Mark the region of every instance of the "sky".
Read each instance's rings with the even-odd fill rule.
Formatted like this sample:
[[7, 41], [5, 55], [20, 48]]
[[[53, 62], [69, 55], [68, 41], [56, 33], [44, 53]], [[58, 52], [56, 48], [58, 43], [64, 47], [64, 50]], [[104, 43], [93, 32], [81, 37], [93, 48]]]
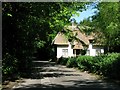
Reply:
[[92, 4], [85, 6], [88, 7], [86, 10], [81, 12], [77, 11], [78, 14], [79, 12], [79, 16], [75, 15], [74, 15], [70, 18], [74, 18], [76, 21], [78, 23], [84, 20], [84, 19], [88, 19], [87, 18], [96, 14], [95, 12], [98, 12], [98, 9], [93, 7], [97, 6], [96, 5], [96, 3], [92, 3]]

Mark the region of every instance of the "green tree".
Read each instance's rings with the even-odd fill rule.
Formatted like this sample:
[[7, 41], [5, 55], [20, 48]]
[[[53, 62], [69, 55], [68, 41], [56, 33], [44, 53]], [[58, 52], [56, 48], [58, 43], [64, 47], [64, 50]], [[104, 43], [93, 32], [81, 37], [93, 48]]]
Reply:
[[[3, 6], [3, 14], [2, 18], [3, 22], [3, 65], [3, 75], [10, 76], [10, 75], [13, 76], [13, 73], [25, 73], [30, 71], [32, 62], [32, 58], [37, 50], [39, 51], [38, 54], [39, 54], [41, 59], [47, 59], [51, 58], [52, 53], [53, 55], [51, 43], [54, 37], [57, 33], [57, 32], [61, 30], [65, 24], [69, 23], [69, 20], [73, 13], [74, 15], [75, 13], [75, 11], [80, 9], [80, 8], [84, 7], [84, 3], [79, 3], [71, 2], [67, 3], [57, 2], [52, 2], [44, 3], [46, 2], [34, 3], [35, 2], [31, 3], [27, 2], [23, 3], [10, 3], [4, 2], [2, 6]], [[6, 63], [9, 62], [11, 63]]]
[[80, 23], [78, 26], [80, 29], [82, 31], [86, 33], [86, 35], [90, 35], [91, 32], [95, 31], [94, 26], [93, 28], [92, 21], [91, 22], [90, 18], [86, 18], [88, 19], [85, 19], [81, 22]]
[[120, 52], [120, 50], [118, 49], [120, 45], [120, 35], [119, 37], [120, 33], [120, 28], [119, 30], [120, 26], [120, 13], [119, 15], [120, 9], [120, 3], [118, 2], [113, 2], [115, 3], [109, 2], [101, 2], [103, 3], [99, 3], [97, 7], [99, 11], [99, 13], [97, 15], [93, 16], [93, 21], [92, 23], [95, 28], [99, 30], [104, 34], [105, 38], [106, 38], [104, 42], [105, 42], [105, 43], [108, 48], [107, 50], [110, 52]]

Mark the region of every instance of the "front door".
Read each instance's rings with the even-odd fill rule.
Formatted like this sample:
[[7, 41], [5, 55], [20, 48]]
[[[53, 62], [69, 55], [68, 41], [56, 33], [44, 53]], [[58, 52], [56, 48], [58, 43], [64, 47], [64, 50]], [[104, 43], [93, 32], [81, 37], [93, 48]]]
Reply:
[[74, 49], [73, 52], [74, 55], [76, 56], [80, 55], [80, 49]]

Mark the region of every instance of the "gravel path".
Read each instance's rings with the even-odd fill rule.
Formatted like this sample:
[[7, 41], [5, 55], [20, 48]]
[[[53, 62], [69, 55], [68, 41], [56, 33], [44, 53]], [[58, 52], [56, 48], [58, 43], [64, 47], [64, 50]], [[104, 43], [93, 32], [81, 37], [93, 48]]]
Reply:
[[35, 76], [37, 77], [27, 79], [23, 79], [23, 82], [21, 82], [16, 85], [11, 89], [14, 90], [53, 90], [57, 89], [56, 90], [60, 89], [60, 90], [64, 89], [77, 90], [90, 90], [88, 89], [93, 90], [120, 90], [120, 87], [112, 83], [108, 82], [106, 82], [97, 78], [97, 76], [89, 74], [86, 72], [80, 72], [79, 70], [72, 68], [66, 68], [66, 67], [61, 65], [57, 65], [54, 63], [46, 61], [34, 61], [36, 67], [38, 71], [36, 72], [38, 73], [33, 73], [33, 76], [37, 75]]

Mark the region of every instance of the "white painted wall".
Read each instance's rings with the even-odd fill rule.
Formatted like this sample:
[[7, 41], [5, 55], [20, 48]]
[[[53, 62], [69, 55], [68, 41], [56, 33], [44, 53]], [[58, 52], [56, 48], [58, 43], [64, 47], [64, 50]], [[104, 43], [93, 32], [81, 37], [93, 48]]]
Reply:
[[73, 56], [73, 51], [72, 46], [69, 42], [68, 51], [68, 56], [71, 57]]
[[95, 56], [97, 55], [97, 51], [101, 51], [99, 52], [104, 53], [104, 48], [102, 47], [95, 47], [91, 44], [90, 44], [87, 50], [90, 52], [88, 53], [87, 51], [86, 55]]
[[62, 49], [68, 49], [68, 47], [66, 46], [57, 46], [57, 58], [58, 58], [62, 57], [63, 53], [62, 55]]
[[69, 44], [68, 46], [63, 46], [61, 45], [57, 46], [57, 58], [59, 58], [63, 56], [62, 50], [64, 49], [68, 49], [68, 56], [66, 57], [72, 57], [73, 55], [73, 50], [70, 43]]
[[[68, 49], [68, 56], [66, 56], [66, 58], [69, 57], [73, 57], [74, 56], [72, 47], [70, 43], [68, 44], [70, 45], [66, 46], [61, 45], [57, 46], [57, 58], [63, 57], [63, 53], [62, 50], [64, 49]], [[90, 44], [87, 50], [89, 50], [89, 53], [86, 53], [86, 55], [94, 56], [98, 55], [97, 54], [96, 50], [98, 50], [102, 53], [104, 53], [104, 48], [102, 47], [96, 47], [94, 48], [92, 44]]]

